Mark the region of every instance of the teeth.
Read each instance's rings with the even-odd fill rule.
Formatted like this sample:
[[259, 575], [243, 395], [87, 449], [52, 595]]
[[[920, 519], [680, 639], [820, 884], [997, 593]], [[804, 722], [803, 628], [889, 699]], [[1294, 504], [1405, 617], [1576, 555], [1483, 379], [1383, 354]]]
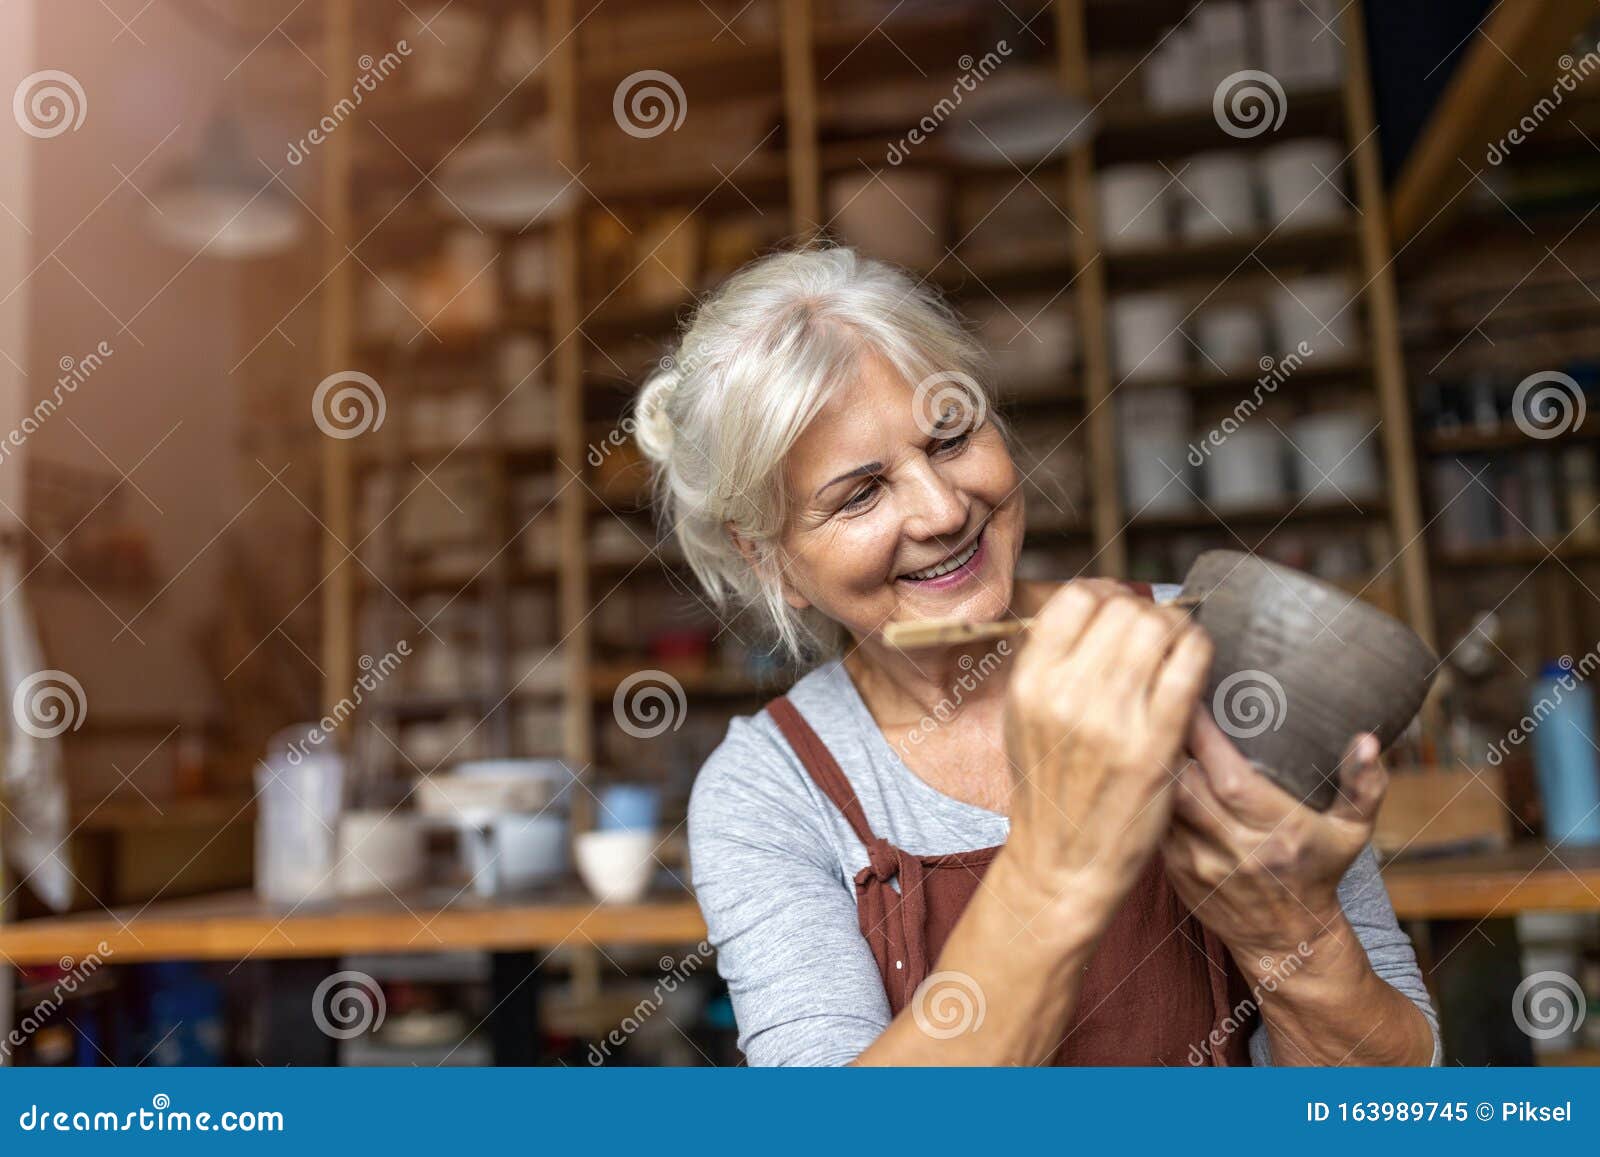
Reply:
[[974, 556], [978, 548], [979, 540], [975, 539], [972, 545], [960, 554], [939, 565], [906, 575], [908, 579], [920, 581], [939, 577], [962, 567]]

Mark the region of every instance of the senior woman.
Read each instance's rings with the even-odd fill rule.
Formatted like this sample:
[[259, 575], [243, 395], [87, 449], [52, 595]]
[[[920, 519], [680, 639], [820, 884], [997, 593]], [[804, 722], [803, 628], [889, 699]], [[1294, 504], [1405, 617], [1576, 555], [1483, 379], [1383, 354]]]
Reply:
[[[638, 442], [655, 467], [663, 514], [697, 576], [718, 604], [752, 610], [789, 654], [821, 662], [757, 716], [737, 719], [697, 777], [688, 816], [693, 879], [734, 1005], [741, 1047], [752, 1064], [1425, 1064], [1437, 1060], [1436, 1023], [1408, 940], [1399, 929], [1367, 842], [1386, 781], [1373, 736], [1354, 737], [1336, 805], [1324, 815], [1303, 807], [1250, 767], [1199, 703], [1212, 650], [1202, 631], [1162, 602], [1175, 592], [1090, 580], [1041, 585], [1014, 575], [1026, 523], [1020, 473], [982, 386], [978, 350], [950, 311], [900, 272], [839, 247], [772, 255], [739, 272], [698, 309], [669, 368], [649, 381], [636, 404]], [[910, 654], [885, 645], [885, 625], [948, 617], [988, 621], [1035, 615], [1024, 645], [970, 645]]]

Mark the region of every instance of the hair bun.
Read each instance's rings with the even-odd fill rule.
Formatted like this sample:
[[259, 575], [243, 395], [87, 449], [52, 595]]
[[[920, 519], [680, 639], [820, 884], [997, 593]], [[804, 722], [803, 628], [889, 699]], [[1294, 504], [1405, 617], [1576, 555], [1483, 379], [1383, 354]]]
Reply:
[[662, 358], [659, 369], [649, 377], [640, 392], [634, 407], [635, 438], [642, 452], [652, 461], [661, 464], [670, 457], [675, 439], [674, 427], [667, 413], [667, 402], [682, 380], [682, 373], [675, 359], [669, 355]]

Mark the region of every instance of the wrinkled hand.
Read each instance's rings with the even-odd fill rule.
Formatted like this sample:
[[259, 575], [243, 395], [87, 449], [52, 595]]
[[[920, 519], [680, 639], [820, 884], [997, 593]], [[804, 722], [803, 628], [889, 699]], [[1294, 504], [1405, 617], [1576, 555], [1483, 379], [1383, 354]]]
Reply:
[[1388, 781], [1374, 735], [1357, 735], [1340, 765], [1338, 796], [1325, 814], [1303, 805], [1253, 768], [1207, 713], [1197, 710], [1188, 735], [1193, 759], [1179, 778], [1172, 823], [1161, 846], [1168, 876], [1182, 899], [1199, 919], [1225, 942], [1246, 972], [1264, 957], [1279, 958], [1303, 942], [1314, 944], [1342, 916], [1336, 889], [1344, 873], [1369, 842]]
[[1006, 745], [1016, 779], [1007, 854], [1018, 858], [1028, 876], [1049, 890], [1088, 892], [1106, 916], [1137, 878], [1170, 824], [1173, 782], [1185, 759], [1182, 749], [1185, 730], [1203, 685], [1212, 654], [1210, 640], [1184, 613], [1130, 597], [1121, 588], [1072, 583], [1057, 592], [1036, 616], [1007, 686]]

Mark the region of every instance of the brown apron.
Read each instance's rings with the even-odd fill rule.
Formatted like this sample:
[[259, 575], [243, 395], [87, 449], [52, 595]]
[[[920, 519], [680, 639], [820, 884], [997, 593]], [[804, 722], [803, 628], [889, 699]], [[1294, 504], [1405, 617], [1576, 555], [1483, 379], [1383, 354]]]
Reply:
[[[1253, 1010], [1235, 1022], [1225, 1024], [1250, 991], [1223, 943], [1191, 914], [1169, 883], [1159, 856], [1154, 856], [1099, 940], [1086, 969], [1076, 1010], [1053, 1062], [1058, 1065], [1192, 1065], [1249, 1065], [1248, 1038], [1258, 1016]], [[875, 835], [846, 776], [818, 735], [785, 696], [766, 707], [819, 789], [837, 806], [869, 853], [869, 865], [855, 876], [859, 926], [875, 957], [894, 1015], [904, 1009], [930, 970], [1000, 847], [936, 856], [913, 856]]]

